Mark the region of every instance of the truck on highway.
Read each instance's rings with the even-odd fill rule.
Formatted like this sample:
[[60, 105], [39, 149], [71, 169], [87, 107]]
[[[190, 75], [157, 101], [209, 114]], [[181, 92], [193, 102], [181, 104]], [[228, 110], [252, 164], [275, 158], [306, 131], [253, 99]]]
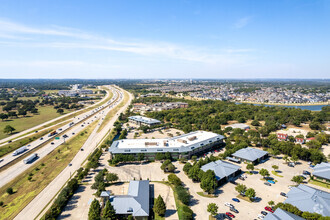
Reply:
[[52, 132], [47, 136], [50, 137], [56, 135], [57, 133], [58, 132], [54, 131]]
[[24, 146], [14, 151], [12, 155], [15, 156], [16, 156], [21, 153], [22, 153], [27, 150], [27, 146]]
[[22, 161], [26, 164], [27, 164], [31, 162], [39, 156], [37, 155], [39, 154], [35, 153], [33, 154], [27, 158]]

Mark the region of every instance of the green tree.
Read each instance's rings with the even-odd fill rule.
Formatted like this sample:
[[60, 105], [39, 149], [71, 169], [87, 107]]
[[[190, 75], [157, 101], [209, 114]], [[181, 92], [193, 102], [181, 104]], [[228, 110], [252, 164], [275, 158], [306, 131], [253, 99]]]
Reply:
[[275, 204], [276, 203], [272, 200], [268, 202], [268, 206], [269, 204], [272, 208]]
[[235, 188], [236, 191], [240, 194], [244, 194], [247, 189], [247, 187], [243, 184], [238, 184]]
[[299, 175], [295, 176], [292, 176], [294, 177], [290, 180], [298, 184], [302, 183], [304, 179], [302, 176], [297, 176]]
[[104, 210], [103, 208], [102, 218], [105, 219], [110, 220], [114, 220], [118, 219], [116, 217], [116, 213], [113, 206], [111, 204], [109, 200], [106, 203]]
[[57, 111], [57, 113], [62, 114], [64, 113], [64, 110], [62, 108], [58, 108]]
[[118, 180], [118, 175], [115, 173], [108, 173], [106, 176], [106, 180], [110, 182], [114, 182]]
[[182, 183], [182, 182], [179, 177], [178, 177], [174, 174], [169, 174], [168, 176], [168, 180], [170, 183], [175, 185], [175, 186], [183, 184]]
[[245, 194], [251, 201], [251, 197], [252, 198], [256, 196], [256, 193], [254, 189], [252, 188], [250, 188], [246, 190]]
[[166, 211], [166, 205], [162, 197], [159, 195], [155, 200], [154, 205], [154, 209], [153, 207], [154, 212], [160, 216], [164, 216]]
[[214, 203], [209, 203], [207, 207], [207, 211], [213, 216], [215, 216], [217, 214], [218, 210], [218, 206]]
[[291, 160], [295, 163], [300, 159], [298, 157], [295, 153], [293, 156], [292, 154]]
[[201, 179], [201, 181], [200, 185], [203, 190], [208, 193], [214, 193], [217, 181], [216, 180], [215, 176], [214, 171], [210, 170], [207, 170], [203, 175]]
[[4, 113], [0, 113], [0, 118], [3, 122], [3, 120], [8, 118], [8, 115]]
[[254, 165], [252, 163], [248, 163], [250, 164], [247, 164], [246, 169], [251, 170], [253, 171], [254, 169]]
[[267, 169], [262, 168], [259, 172], [260, 175], [263, 176], [264, 179], [265, 177], [270, 175]]
[[253, 120], [251, 123], [251, 125], [256, 126], [260, 126], [260, 124], [258, 120]]
[[6, 192], [11, 195], [12, 194], [14, 193], [13, 189], [10, 187], [6, 189]]
[[278, 168], [279, 170], [279, 166], [275, 165], [272, 165], [272, 167], [274, 170], [275, 172]]
[[88, 219], [91, 220], [99, 220], [101, 219], [100, 215], [101, 213], [101, 209], [99, 201], [96, 199], [94, 199], [91, 204], [88, 215]]
[[284, 157], [283, 155], [283, 160], [284, 160], [286, 164], [291, 160], [289, 158], [286, 154]]
[[192, 166], [188, 161], [183, 167], [183, 171], [187, 174], [192, 167]]
[[6, 125], [4, 129], [3, 128], [3, 132], [8, 134], [8, 133], [12, 134], [12, 132], [16, 130], [15, 128], [9, 125]]

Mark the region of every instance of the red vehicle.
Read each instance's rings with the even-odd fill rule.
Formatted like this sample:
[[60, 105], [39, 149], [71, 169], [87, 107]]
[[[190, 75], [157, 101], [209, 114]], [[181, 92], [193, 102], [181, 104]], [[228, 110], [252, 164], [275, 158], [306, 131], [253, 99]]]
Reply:
[[274, 213], [274, 212], [271, 207], [267, 206], [266, 205], [265, 210], [266, 210], [272, 213]]
[[235, 217], [231, 212], [226, 212], [226, 215], [232, 218], [236, 218]]

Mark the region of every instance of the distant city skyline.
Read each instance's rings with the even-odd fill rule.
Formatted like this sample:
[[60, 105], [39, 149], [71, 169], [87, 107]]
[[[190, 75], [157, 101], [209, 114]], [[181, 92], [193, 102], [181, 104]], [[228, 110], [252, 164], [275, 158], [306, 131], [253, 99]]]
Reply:
[[67, 1], [63, 0], [55, 1], [34, 0], [28, 1], [2, 0], [0, 6], [0, 78], [65, 78], [104, 79], [163, 79], [167, 78], [196, 79], [277, 79], [281, 78], [294, 79], [330, 79], [329, 55], [330, 47], [330, 1], [269, 1], [200, 1], [176, 0], [166, 1]]

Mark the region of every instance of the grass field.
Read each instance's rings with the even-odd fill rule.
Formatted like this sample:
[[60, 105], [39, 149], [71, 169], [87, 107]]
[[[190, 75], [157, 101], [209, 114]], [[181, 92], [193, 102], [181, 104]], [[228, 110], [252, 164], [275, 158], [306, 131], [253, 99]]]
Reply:
[[[62, 145], [45, 157], [39, 160], [25, 172], [17, 177], [12, 181], [0, 188], [0, 201], [4, 201], [4, 206], [0, 207], [0, 219], [12, 219], [32, 200], [64, 169], [73, 158], [87, 139], [97, 124], [95, 121], [94, 123], [65, 144]], [[14, 194], [10, 195], [5, 190], [10, 187], [14, 189]], [[31, 176], [31, 180], [27, 179]]]
[[[57, 117], [62, 116], [58, 113], [56, 113], [56, 108], [55, 110], [53, 106], [38, 106], [39, 113], [37, 114], [31, 114], [27, 115], [29, 116], [10, 119], [4, 121], [0, 121], [0, 139], [8, 137], [9, 135], [4, 133], [3, 130], [6, 125], [10, 125], [16, 129], [15, 132], [20, 132], [35, 126], [42, 123], [46, 122]], [[69, 113], [71, 111], [65, 110], [64, 114], [65, 113]]]
[[325, 188], [330, 189], [330, 183], [327, 183], [316, 180], [309, 180], [308, 182], [315, 185], [320, 186]]

